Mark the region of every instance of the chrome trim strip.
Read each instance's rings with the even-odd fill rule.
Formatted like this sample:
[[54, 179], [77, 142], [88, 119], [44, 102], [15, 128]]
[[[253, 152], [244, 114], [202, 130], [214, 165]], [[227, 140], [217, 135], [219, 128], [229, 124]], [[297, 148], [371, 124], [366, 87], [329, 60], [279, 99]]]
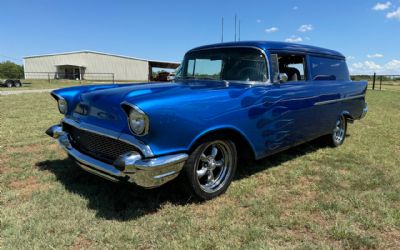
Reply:
[[89, 124], [82, 122], [77, 122], [72, 119], [64, 117], [61, 122], [64, 122], [79, 129], [80, 129], [100, 135], [119, 140], [125, 142], [134, 146], [140, 150], [143, 155], [147, 158], [148, 157], [153, 157], [154, 155], [150, 147], [134, 137], [134, 136], [125, 134], [111, 130], [103, 128], [90, 124]]
[[313, 105], [323, 105], [333, 103], [344, 101], [365, 97], [365, 95], [363, 94], [361, 95], [359, 95], [347, 97], [336, 99], [324, 101], [318, 102], [317, 102]]
[[172, 155], [162, 156], [158, 158], [146, 159], [139, 160], [135, 162], [135, 168], [143, 170], [151, 170], [151, 168], [156, 168], [160, 166], [161, 165], [165, 167], [173, 165], [177, 163], [177, 162], [181, 162], [185, 161], [188, 157], [188, 155], [186, 154], [179, 154], [177, 155]]

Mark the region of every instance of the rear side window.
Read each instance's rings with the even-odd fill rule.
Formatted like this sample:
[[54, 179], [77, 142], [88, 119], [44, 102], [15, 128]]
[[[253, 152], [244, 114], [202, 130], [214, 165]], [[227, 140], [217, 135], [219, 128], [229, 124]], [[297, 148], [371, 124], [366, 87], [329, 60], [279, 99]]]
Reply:
[[344, 59], [335, 59], [311, 56], [310, 58], [311, 64], [311, 68], [312, 80], [317, 81], [325, 80], [330, 81], [328, 80], [346, 81], [350, 80], [348, 68], [346, 63]]

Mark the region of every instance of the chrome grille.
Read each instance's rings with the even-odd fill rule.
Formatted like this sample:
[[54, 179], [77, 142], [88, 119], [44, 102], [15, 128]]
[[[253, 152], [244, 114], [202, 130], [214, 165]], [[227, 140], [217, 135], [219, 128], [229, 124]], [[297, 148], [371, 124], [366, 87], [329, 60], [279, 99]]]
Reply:
[[68, 124], [64, 123], [63, 126], [63, 130], [67, 132], [70, 136], [72, 146], [83, 153], [87, 154], [95, 158], [106, 162], [111, 164], [116, 160], [118, 156], [131, 151], [138, 151], [136, 147], [123, 141], [98, 134], [88, 131], [77, 128]]

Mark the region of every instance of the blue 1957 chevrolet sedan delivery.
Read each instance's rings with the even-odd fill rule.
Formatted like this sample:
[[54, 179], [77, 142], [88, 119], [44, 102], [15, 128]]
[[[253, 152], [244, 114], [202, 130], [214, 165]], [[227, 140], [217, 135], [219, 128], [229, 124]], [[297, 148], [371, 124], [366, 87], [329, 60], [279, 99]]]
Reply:
[[61, 146], [83, 169], [110, 180], [131, 182], [146, 188], [158, 187], [182, 174], [190, 190], [201, 199], [210, 199], [225, 192], [235, 174], [238, 158], [244, 152], [258, 159], [299, 144], [323, 136], [328, 143], [334, 147], [341, 145], [345, 140], [347, 123], [364, 117], [368, 109], [365, 100], [367, 82], [351, 82], [344, 55], [335, 51], [311, 46], [288, 43], [262, 42], [246, 42], [224, 43], [198, 47], [187, 52], [173, 82], [161, 83], [93, 85], [60, 89], [51, 93], [58, 103], [59, 111], [65, 115], [60, 124], [52, 126], [46, 133], [58, 140]]

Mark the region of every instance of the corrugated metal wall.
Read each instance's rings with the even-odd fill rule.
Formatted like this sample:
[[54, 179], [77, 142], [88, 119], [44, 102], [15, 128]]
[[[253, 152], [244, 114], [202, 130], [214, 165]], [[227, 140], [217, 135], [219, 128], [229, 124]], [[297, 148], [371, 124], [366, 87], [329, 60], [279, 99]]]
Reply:
[[[84, 79], [90, 80], [94, 80], [99, 77], [100, 73], [114, 73], [115, 80], [127, 81], [131, 80], [140, 81], [147, 81], [149, 72], [148, 61], [139, 59], [119, 57], [120, 56], [107, 55], [91, 52], [79, 52], [75, 53], [65, 54], [31, 57], [24, 58], [24, 68], [25, 72], [28, 72], [24, 77], [28, 79], [46, 79], [48, 75], [34, 73], [30, 74], [29, 72], [56, 72], [57, 70], [57, 65], [73, 65], [85, 67], [85, 72]], [[49, 77], [54, 78], [56, 74], [53, 74]]]

